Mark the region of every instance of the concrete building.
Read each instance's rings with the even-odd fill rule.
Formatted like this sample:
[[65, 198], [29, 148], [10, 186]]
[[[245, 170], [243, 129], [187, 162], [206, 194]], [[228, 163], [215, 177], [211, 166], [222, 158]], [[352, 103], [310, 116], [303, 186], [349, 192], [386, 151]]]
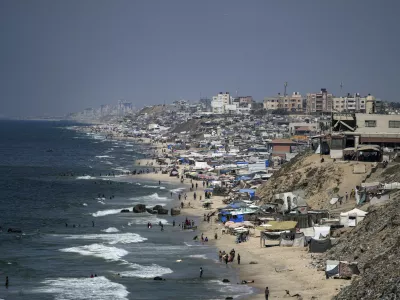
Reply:
[[338, 113], [333, 115], [332, 125], [332, 130], [345, 136], [346, 140], [344, 144], [347, 147], [356, 147], [360, 144], [375, 144], [390, 147], [400, 147], [400, 115], [368, 114], [356, 113], [354, 114]]
[[[213, 96], [211, 103], [212, 112], [216, 114], [221, 114], [225, 113], [227, 109], [225, 109], [225, 107], [230, 105], [233, 104], [233, 97], [230, 96], [229, 92], [225, 92], [225, 93], [220, 92], [217, 96]], [[229, 111], [231, 108], [232, 107], [229, 107]]]
[[365, 113], [366, 109], [367, 97], [361, 97], [359, 93], [356, 93], [352, 95], [349, 93], [344, 97], [334, 97], [333, 100], [333, 110], [337, 112], [360, 112]]
[[239, 99], [239, 103], [241, 104], [243, 103], [250, 104], [254, 101], [253, 100], [252, 96], [242, 96], [238, 97]]
[[276, 97], [267, 97], [264, 99], [264, 103], [263, 105], [265, 110], [270, 110], [283, 109], [288, 112], [302, 112], [303, 110], [303, 99], [300, 93], [296, 92], [295, 92], [290, 96], [282, 96], [279, 92]]
[[307, 113], [320, 113], [331, 112], [333, 107], [332, 108], [333, 102], [333, 96], [332, 94], [327, 92], [326, 88], [322, 88], [320, 92], [316, 93], [311, 93], [307, 94]]

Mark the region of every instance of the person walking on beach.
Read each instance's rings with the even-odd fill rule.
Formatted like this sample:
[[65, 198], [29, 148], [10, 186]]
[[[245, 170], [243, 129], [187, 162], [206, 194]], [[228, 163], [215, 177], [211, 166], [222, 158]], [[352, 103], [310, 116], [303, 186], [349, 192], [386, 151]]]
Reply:
[[196, 183], [195, 188], [196, 186], [196, 191], [198, 187], [198, 183]]
[[345, 197], [346, 195], [346, 203], [348, 200], [348, 193], [347, 191]]
[[265, 300], [268, 300], [269, 298], [269, 296], [270, 292], [268, 287], [266, 287], [265, 290]]
[[204, 268], [200, 267], [200, 278], [202, 278], [203, 274], [203, 269]]
[[241, 257], [240, 259], [240, 254], [238, 254], [237, 259], [238, 265], [240, 265], [240, 261]]

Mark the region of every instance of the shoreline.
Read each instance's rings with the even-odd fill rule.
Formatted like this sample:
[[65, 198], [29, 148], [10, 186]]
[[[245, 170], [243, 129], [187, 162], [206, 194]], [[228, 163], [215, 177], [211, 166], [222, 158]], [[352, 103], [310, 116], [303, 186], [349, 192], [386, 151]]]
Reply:
[[[215, 247], [216, 252], [224, 249], [227, 253], [233, 248], [241, 257], [241, 262], [239, 266], [236, 260], [228, 265], [236, 270], [239, 280], [256, 281], [248, 285], [256, 292], [244, 298], [248, 300], [258, 300], [265, 299], [264, 292], [265, 287], [268, 286], [270, 291], [270, 299], [288, 299], [287, 291], [292, 295], [298, 294], [304, 299], [329, 299], [338, 294], [339, 290], [351, 282], [342, 280], [325, 279], [325, 273], [318, 271], [315, 267], [311, 267], [312, 257], [318, 255], [308, 253], [308, 248], [276, 247], [272, 244], [267, 243], [267, 247], [261, 249], [258, 230], [251, 229], [252, 236], [245, 243], [236, 244], [234, 236], [221, 234], [222, 224], [211, 219], [210, 223], [202, 221], [204, 213], [215, 211], [217, 208], [225, 206], [222, 196], [212, 196], [212, 209], [207, 210], [203, 208], [199, 200], [193, 201], [193, 192], [187, 191], [191, 188], [190, 179], [186, 179], [182, 184], [178, 178], [160, 172], [131, 175], [125, 175], [134, 178], [139, 178], [155, 182], [160, 181], [183, 186], [187, 188], [184, 192], [188, 195], [188, 200], [182, 202], [190, 203], [191, 207], [182, 209], [180, 215], [196, 217], [200, 220], [198, 227], [198, 234], [204, 233], [205, 237], [209, 237], [209, 244]], [[152, 143], [149, 138], [122, 137], [114, 135], [109, 140], [122, 140], [134, 142], [147, 148], [156, 153], [166, 146], [159, 143]], [[135, 160], [134, 166], [138, 168], [161, 168], [154, 159], [148, 157]], [[192, 180], [199, 183], [198, 194], [203, 192], [202, 181]], [[218, 235], [218, 240], [213, 239], [216, 231]], [[107, 132], [97, 132], [97, 134], [107, 135]], [[154, 165], [145, 165], [152, 162]], [[175, 197], [173, 201], [179, 201]]]
[[[203, 221], [203, 215], [213, 211], [220, 207], [226, 206], [222, 201], [224, 197], [220, 196], [212, 196], [212, 209], [204, 209], [200, 200], [193, 201], [193, 192], [188, 191], [191, 186], [190, 179], [186, 179], [182, 185], [177, 177], [171, 177], [167, 174], [157, 173], [148, 174], [130, 175], [159, 183], [157, 181], [179, 184], [187, 187], [188, 200], [182, 202], [190, 203], [191, 207], [181, 210], [181, 215], [199, 218], [198, 234], [204, 233], [204, 237], [208, 236], [210, 245], [215, 246], [216, 251], [221, 250], [228, 252], [233, 248], [241, 257], [240, 266], [236, 260], [228, 265], [236, 270], [240, 280], [256, 281], [247, 285], [254, 289], [255, 293], [244, 298], [248, 300], [258, 300], [265, 299], [264, 290], [268, 285], [270, 292], [270, 299], [287, 299], [286, 289], [291, 295], [298, 294], [305, 299], [320, 299], [327, 300], [336, 295], [343, 286], [348, 285], [349, 281], [334, 279], [326, 280], [325, 273], [311, 267], [312, 257], [318, 255], [308, 253], [308, 248], [280, 247], [268, 242], [266, 247], [261, 249], [258, 229], [249, 230], [253, 235], [246, 242], [237, 244], [234, 236], [226, 234], [221, 235], [222, 224], [211, 219], [209, 223]], [[138, 159], [142, 168], [146, 162], [154, 162], [154, 166], [159, 167], [153, 159]], [[200, 184], [196, 192], [202, 194], [204, 190], [201, 181], [192, 180]], [[214, 239], [214, 233], [218, 233], [218, 240]]]

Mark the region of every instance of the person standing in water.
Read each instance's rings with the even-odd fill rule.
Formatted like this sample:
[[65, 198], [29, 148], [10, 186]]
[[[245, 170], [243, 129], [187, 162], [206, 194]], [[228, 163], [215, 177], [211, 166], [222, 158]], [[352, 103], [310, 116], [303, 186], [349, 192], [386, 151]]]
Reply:
[[203, 269], [201, 266], [200, 268], [200, 278], [202, 278], [203, 273]]
[[5, 287], [8, 288], [9, 284], [9, 278], [7, 275], [6, 278]]

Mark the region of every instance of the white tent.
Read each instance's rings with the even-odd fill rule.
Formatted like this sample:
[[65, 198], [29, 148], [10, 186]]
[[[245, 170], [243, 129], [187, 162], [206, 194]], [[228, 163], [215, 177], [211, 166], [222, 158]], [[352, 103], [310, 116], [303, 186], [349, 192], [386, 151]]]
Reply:
[[354, 227], [361, 221], [362, 221], [367, 214], [367, 212], [361, 210], [356, 208], [354, 208], [354, 209], [347, 212], [342, 212], [340, 215], [340, 224], [343, 225], [345, 226], [343, 227]]

